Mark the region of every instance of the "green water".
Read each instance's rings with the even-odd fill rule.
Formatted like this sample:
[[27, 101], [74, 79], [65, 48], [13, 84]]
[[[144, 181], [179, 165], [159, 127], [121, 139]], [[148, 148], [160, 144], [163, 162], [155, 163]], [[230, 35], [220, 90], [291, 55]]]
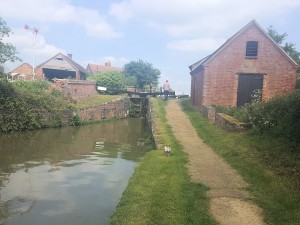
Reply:
[[1, 134], [0, 139], [0, 225], [54, 225], [77, 225], [81, 224], [96, 225], [108, 224], [109, 217], [113, 212], [139, 160], [149, 149], [145, 143], [149, 134], [145, 120], [131, 118], [122, 120], [77, 127], [68, 127], [7, 134]]

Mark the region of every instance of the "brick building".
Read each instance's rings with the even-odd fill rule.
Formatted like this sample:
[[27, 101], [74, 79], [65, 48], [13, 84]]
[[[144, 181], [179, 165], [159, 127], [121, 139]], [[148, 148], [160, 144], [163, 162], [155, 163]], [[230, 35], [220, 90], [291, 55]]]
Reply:
[[54, 56], [45, 62], [37, 66], [35, 70], [36, 78], [36, 79], [43, 80], [43, 79], [48, 80], [53, 80], [54, 78], [61, 79], [83, 80], [85, 80], [87, 72], [86, 71], [82, 66], [77, 63], [72, 59], [72, 55], [70, 54], [67, 56], [61, 53], [58, 53], [58, 54]]
[[33, 75], [34, 73], [33, 68], [30, 64], [26, 63], [22, 63], [22, 64], [10, 72], [13, 81], [14, 80], [31, 80], [33, 79]]
[[190, 66], [191, 82], [191, 104], [201, 109], [205, 106], [219, 105], [224, 106], [240, 106], [251, 102], [251, 96], [256, 90], [261, 96], [263, 101], [268, 101], [271, 97], [286, 95], [292, 92], [295, 88], [297, 71], [299, 67], [295, 61], [265, 32], [254, 19], [229, 39], [218, 49], [213, 53]]

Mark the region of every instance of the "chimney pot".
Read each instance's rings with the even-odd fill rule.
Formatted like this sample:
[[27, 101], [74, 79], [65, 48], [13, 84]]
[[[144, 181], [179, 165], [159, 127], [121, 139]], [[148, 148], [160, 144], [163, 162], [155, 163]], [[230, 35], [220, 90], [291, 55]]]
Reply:
[[111, 62], [109, 61], [105, 63], [106, 68], [107, 67], [111, 67]]
[[72, 54], [67, 54], [68, 58], [72, 59]]

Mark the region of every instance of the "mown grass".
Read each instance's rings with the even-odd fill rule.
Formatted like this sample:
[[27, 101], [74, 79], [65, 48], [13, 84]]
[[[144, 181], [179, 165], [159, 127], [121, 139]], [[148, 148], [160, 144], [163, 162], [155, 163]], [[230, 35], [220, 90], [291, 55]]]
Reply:
[[141, 225], [145, 224], [150, 225], [170, 225], [201, 224], [210, 225], [217, 224], [211, 217], [208, 212], [208, 201], [205, 195], [207, 188], [203, 185], [191, 183], [186, 169], [187, 156], [183, 151], [182, 147], [173, 135], [170, 127], [166, 122], [165, 102], [159, 99], [155, 99], [153, 103], [155, 111], [155, 117], [157, 129], [157, 137], [161, 145], [170, 145], [172, 149], [171, 156], [167, 157], [161, 149], [151, 151], [147, 155], [142, 158], [131, 179], [125, 191], [115, 212], [110, 220], [110, 225], [115, 225], [119, 224], [126, 225]]
[[300, 225], [300, 190], [299, 185], [300, 179], [299, 175], [300, 163], [299, 151], [294, 151], [294, 146], [290, 146], [289, 143], [282, 139], [277, 139], [266, 136], [261, 136], [255, 135], [250, 132], [238, 133], [228, 133], [216, 127], [214, 124], [203, 118], [199, 112], [192, 108], [188, 100], [184, 100], [182, 104], [185, 111], [197, 132], [200, 137], [236, 169], [250, 185], [249, 190], [256, 198], [257, 203], [263, 208], [265, 218], [268, 223], [274, 225]]

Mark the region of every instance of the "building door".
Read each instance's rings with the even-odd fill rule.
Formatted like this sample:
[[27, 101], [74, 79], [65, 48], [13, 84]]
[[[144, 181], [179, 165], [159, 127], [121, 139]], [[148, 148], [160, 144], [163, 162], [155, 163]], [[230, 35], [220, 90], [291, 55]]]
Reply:
[[255, 90], [256, 91], [260, 91], [260, 95], [262, 93], [263, 81], [263, 75], [261, 74], [241, 74], [239, 75], [238, 84], [237, 103], [237, 106], [242, 106], [246, 104], [247, 103], [251, 103], [252, 101], [252, 96]]

